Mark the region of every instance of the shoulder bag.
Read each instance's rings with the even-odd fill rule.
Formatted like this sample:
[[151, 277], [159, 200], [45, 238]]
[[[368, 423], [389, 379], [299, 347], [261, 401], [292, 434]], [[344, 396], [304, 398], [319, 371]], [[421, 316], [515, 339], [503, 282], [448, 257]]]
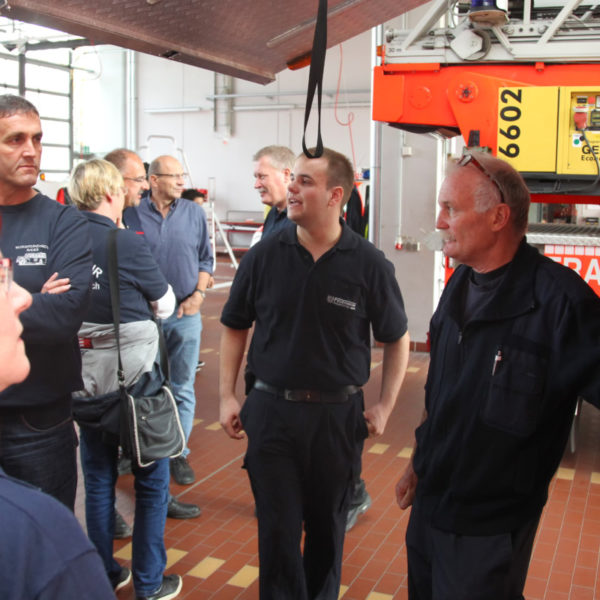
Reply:
[[108, 247], [108, 267], [111, 299], [117, 351], [121, 417], [120, 440], [124, 452], [140, 467], [147, 467], [157, 460], [164, 458], [175, 458], [181, 454], [185, 446], [185, 440], [176, 403], [169, 386], [169, 370], [165, 343], [162, 331], [158, 323], [160, 364], [165, 379], [159, 391], [153, 395], [137, 395], [133, 397], [127, 390], [124, 384], [124, 375], [120, 349], [119, 331], [120, 313], [120, 297], [116, 237], [118, 229], [109, 232]]

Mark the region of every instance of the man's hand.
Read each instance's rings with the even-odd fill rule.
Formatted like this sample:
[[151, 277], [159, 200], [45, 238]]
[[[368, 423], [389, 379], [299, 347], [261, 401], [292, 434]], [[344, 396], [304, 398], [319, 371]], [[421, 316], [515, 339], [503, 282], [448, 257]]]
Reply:
[[411, 460], [405, 471], [396, 485], [395, 491], [397, 504], [403, 511], [413, 504], [417, 482], [417, 477], [413, 469], [412, 460]]
[[227, 398], [222, 398], [220, 404], [220, 424], [227, 434], [233, 439], [242, 440], [245, 436], [242, 424], [239, 417], [240, 407], [239, 403], [234, 396]]
[[185, 315], [193, 315], [199, 312], [204, 299], [200, 293], [194, 292], [184, 300], [180, 304], [177, 311], [177, 317], [178, 319]]
[[42, 294], [46, 293], [51, 294], [59, 294], [63, 293], [67, 291], [71, 288], [70, 279], [68, 278], [64, 278], [58, 279], [58, 272], [55, 272], [43, 285], [41, 289]]
[[385, 406], [380, 402], [364, 411], [363, 413], [367, 426], [369, 432], [369, 436], [377, 436], [382, 435], [390, 415], [390, 409]]

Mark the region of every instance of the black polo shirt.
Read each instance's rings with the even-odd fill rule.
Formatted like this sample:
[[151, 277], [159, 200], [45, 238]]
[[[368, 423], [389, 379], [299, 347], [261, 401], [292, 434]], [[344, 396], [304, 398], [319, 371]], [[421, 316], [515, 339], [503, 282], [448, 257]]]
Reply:
[[279, 388], [333, 390], [345, 385], [365, 385], [370, 375], [371, 344], [370, 327], [376, 340], [385, 343], [397, 341], [408, 329], [401, 293], [394, 274], [394, 267], [378, 249], [355, 233], [341, 221], [343, 229], [339, 242], [315, 263], [309, 252], [297, 242], [296, 228], [288, 228], [252, 247], [241, 262], [221, 317], [222, 324], [235, 329], [247, 329], [256, 324], [248, 356], [249, 369], [259, 378]]
[[263, 229], [261, 239], [262, 240], [271, 235], [273, 235], [286, 228], [289, 227], [295, 228], [295, 223], [287, 218], [287, 209], [284, 208], [282, 211], [278, 211], [274, 205], [268, 213], [263, 225]]

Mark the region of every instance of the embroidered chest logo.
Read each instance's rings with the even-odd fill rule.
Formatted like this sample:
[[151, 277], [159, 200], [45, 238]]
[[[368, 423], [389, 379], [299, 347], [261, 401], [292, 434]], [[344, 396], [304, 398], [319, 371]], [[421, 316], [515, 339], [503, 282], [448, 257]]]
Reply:
[[327, 302], [334, 305], [350, 310], [355, 311], [357, 307], [357, 302], [350, 300], [331, 295], [327, 295]]
[[43, 244], [31, 244], [27, 245], [17, 246], [16, 250], [21, 253], [16, 257], [15, 261], [18, 266], [45, 266], [47, 263], [47, 256], [48, 246]]

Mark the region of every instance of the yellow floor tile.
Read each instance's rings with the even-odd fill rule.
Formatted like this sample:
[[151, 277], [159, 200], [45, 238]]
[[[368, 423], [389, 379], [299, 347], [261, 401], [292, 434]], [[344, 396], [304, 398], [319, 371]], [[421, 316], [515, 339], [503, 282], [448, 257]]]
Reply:
[[205, 579], [209, 577], [221, 567], [225, 562], [224, 560], [212, 557], [207, 557], [203, 560], [191, 570], [187, 573], [189, 575], [203, 579]]
[[372, 592], [367, 596], [367, 600], [393, 600], [393, 596], [389, 594], [385, 594], [376, 592]]
[[382, 363], [382, 361], [373, 361], [370, 366], [371, 370], [373, 370], [379, 367]]
[[420, 367], [408, 367], [407, 369], [407, 373], [417, 373], [421, 370]]
[[176, 563], [182, 558], [187, 555], [187, 551], [180, 550], [173, 548], [171, 548], [166, 550], [167, 556], [167, 560], [166, 567], [167, 569], [171, 567]]
[[194, 426], [199, 424], [203, 422], [203, 419], [199, 419], [195, 418], [193, 421], [193, 424]]
[[215, 350], [212, 348], [203, 348], [200, 352], [200, 354], [206, 354], [213, 353]]
[[413, 450], [413, 448], [409, 447], [404, 447], [397, 455], [398, 457], [403, 458], [410, 458], [412, 454]]
[[591, 483], [594, 484], [600, 484], [600, 473], [598, 472], [592, 472], [591, 475]]
[[115, 558], [119, 558], [125, 560], [131, 560], [132, 556], [132, 546], [131, 541], [113, 555]]
[[258, 578], [259, 572], [258, 568], [248, 565], [246, 565], [235, 575], [226, 583], [237, 587], [246, 588], [249, 586]]
[[215, 422], [205, 427], [206, 430], [215, 431], [221, 430], [221, 426], [219, 422]]
[[573, 469], [561, 467], [557, 470], [556, 477], [559, 479], [568, 480], [572, 481], [574, 478], [575, 470]]
[[341, 600], [348, 589], [348, 586], [342, 585], [341, 584], [338, 598], [338, 600]]
[[368, 450], [369, 453], [374, 454], [383, 454], [388, 450], [389, 446], [389, 444], [376, 443]]

